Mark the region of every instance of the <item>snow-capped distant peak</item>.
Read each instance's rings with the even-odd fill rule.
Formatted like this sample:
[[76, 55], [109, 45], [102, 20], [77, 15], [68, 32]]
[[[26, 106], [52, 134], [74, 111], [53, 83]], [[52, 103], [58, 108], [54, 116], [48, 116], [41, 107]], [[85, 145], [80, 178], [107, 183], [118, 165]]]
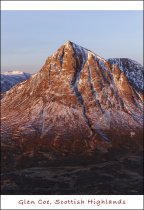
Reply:
[[28, 79], [31, 75], [30, 73], [26, 73], [21, 71], [9, 71], [7, 72], [1, 73], [1, 88], [0, 92], [4, 92], [8, 90], [15, 85], [19, 83]]
[[21, 71], [6, 71], [8, 72], [4, 72], [1, 74], [6, 75], [21, 75], [25, 73]]

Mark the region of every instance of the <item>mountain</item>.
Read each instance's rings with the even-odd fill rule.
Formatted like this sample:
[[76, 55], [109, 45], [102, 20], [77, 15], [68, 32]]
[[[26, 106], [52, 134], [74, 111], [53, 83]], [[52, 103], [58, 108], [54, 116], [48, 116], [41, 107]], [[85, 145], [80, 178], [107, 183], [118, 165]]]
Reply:
[[[16, 154], [15, 150], [18, 149], [18, 154], [25, 153], [37, 153], [41, 151], [47, 152], [52, 151], [59, 154], [76, 154], [87, 153], [98, 150], [104, 152], [112, 148], [116, 148], [125, 147], [129, 148], [139, 144], [142, 139], [142, 132], [143, 122], [142, 118], [143, 112], [143, 103], [142, 98], [143, 94], [141, 90], [141, 82], [138, 81], [137, 70], [141, 73], [141, 66], [128, 59], [114, 59], [106, 60], [98, 55], [70, 41], [63, 45], [53, 54], [47, 59], [44, 65], [39, 72], [33, 75], [27, 80], [18, 84], [6, 92], [5, 96], [2, 100], [1, 107], [2, 119], [1, 117], [2, 131], [2, 143], [4, 150], [4, 154], [8, 150], [13, 147], [13, 151], [11, 157]], [[9, 149], [5, 146], [9, 144]]]
[[110, 64], [111, 65], [115, 64], [119, 66], [120, 70], [123, 71], [128, 79], [128, 80], [131, 84], [133, 86], [139, 91], [143, 91], [143, 83], [144, 77], [143, 79], [144, 71], [143, 66], [137, 62], [127, 58], [117, 58], [113, 59], [108, 59], [108, 61]]
[[1, 73], [1, 93], [3, 93], [7, 91], [12, 87], [16, 85], [16, 84], [28, 79], [31, 75], [29, 73], [25, 73], [21, 71], [9, 71], [7, 72]]

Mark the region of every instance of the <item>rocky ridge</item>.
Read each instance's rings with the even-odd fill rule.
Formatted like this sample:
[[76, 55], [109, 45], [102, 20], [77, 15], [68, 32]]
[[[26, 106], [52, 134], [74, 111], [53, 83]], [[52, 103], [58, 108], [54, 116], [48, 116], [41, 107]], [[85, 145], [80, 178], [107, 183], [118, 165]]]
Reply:
[[105, 152], [111, 148], [128, 147], [132, 147], [133, 144], [138, 146], [142, 139], [142, 129], [143, 123], [142, 119], [143, 105], [142, 99], [143, 95], [140, 87], [135, 80], [130, 83], [132, 69], [127, 73], [118, 66], [117, 61], [106, 60], [98, 55], [80, 46], [68, 41], [46, 60], [45, 64], [39, 72], [33, 75], [27, 80], [19, 84], [6, 92], [5, 96], [2, 100], [2, 116], [1, 120], [2, 126], [2, 144], [5, 152], [9, 146], [9, 151], [11, 147], [19, 153], [28, 154], [36, 154], [39, 152], [52, 152], [60, 154], [76, 154], [87, 153], [98, 150]]

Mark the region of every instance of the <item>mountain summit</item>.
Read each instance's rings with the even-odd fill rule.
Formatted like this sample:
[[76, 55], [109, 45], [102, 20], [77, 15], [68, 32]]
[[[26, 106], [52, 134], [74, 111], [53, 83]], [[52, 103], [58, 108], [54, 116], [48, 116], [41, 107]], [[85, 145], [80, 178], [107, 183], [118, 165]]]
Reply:
[[[128, 59], [126, 61], [130, 63], [131, 68], [123, 62], [123, 66], [118, 60], [106, 60], [98, 55], [70, 41], [68, 41], [47, 59], [44, 65], [39, 72], [33, 75], [27, 80], [19, 84], [8, 91], [2, 101], [2, 140], [3, 144], [17, 145], [22, 152], [39, 151], [52, 151], [60, 153], [80, 153], [98, 150], [104, 151], [112, 147], [118, 147], [131, 144], [132, 142], [137, 144], [142, 138], [142, 124], [143, 126], [142, 115], [143, 106], [142, 97], [142, 88], [137, 88], [137, 80], [135, 74], [135, 69], [132, 68], [134, 62]], [[143, 74], [141, 69], [140, 74]]]

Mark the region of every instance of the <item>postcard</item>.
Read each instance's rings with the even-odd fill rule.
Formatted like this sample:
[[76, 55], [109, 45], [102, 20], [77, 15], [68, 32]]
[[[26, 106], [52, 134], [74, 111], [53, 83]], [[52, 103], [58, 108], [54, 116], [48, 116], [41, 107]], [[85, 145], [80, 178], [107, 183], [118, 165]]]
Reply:
[[143, 74], [143, 18], [142, 1], [117, 2], [101, 1], [30, 1], [21, 2], [2, 1], [1, 22], [1, 161], [1, 197], [2, 203], [1, 209], [108, 209], [142, 209], [143, 191]]

